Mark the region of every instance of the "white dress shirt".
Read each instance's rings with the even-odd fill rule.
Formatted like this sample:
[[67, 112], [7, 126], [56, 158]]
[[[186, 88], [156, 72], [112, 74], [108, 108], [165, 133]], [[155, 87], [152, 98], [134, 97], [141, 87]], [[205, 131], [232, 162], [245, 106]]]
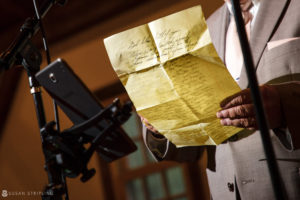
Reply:
[[[253, 5], [249, 11], [252, 15], [253, 16], [252, 19], [250, 26], [250, 32], [255, 22], [256, 18], [260, 5], [261, 0], [252, 0], [253, 4]], [[238, 68], [234, 67], [234, 68], [230, 66], [227, 66], [229, 71], [234, 79], [238, 82], [239, 80], [240, 75], [241, 71], [241, 66]], [[226, 1], [227, 6], [230, 13], [232, 14], [232, 7], [231, 3]], [[226, 48], [225, 51], [227, 50]]]

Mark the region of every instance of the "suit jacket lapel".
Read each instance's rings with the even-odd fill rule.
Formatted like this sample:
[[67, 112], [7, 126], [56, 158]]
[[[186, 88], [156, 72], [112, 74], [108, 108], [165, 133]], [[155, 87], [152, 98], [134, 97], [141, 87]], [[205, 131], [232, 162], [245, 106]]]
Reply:
[[225, 45], [226, 33], [229, 22], [229, 12], [226, 5], [224, 4], [220, 9], [220, 10], [216, 12], [219, 12], [218, 18], [215, 18], [209, 21], [208, 25], [210, 33], [210, 35], [214, 44], [216, 50], [219, 56], [222, 60], [223, 62], [225, 59]]
[[[285, 7], [290, 0], [262, 0], [259, 10], [256, 17], [254, 27], [252, 28], [251, 35], [250, 44], [254, 63], [254, 67], [257, 68], [260, 60], [262, 56], [263, 52], [266, 47], [267, 43], [271, 38], [275, 30], [276, 30], [277, 24], [280, 20], [280, 18], [285, 9]], [[242, 89], [246, 88], [248, 84], [247, 76], [246, 72], [245, 67], [243, 67], [240, 78], [239, 84]]]
[[221, 26], [220, 41], [219, 40], [220, 44], [221, 45], [217, 45], [219, 49], [218, 50], [220, 58], [223, 60], [224, 63], [225, 59], [225, 46], [227, 45], [223, 45], [226, 43], [226, 34], [229, 22], [230, 14], [227, 8], [227, 6], [223, 6], [222, 15], [223, 16], [222, 19], [220, 26]]

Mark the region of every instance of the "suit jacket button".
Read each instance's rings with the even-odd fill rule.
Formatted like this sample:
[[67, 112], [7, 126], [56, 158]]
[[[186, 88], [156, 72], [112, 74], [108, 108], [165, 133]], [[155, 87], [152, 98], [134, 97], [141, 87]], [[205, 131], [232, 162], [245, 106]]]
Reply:
[[229, 183], [228, 181], [227, 185], [228, 189], [230, 192], [234, 192], [234, 184], [233, 183]]

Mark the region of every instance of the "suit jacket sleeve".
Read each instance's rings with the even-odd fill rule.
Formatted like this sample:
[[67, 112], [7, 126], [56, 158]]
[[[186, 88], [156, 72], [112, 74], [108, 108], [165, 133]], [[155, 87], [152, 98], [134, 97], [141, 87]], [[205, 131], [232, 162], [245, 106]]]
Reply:
[[171, 142], [162, 135], [156, 134], [147, 129], [143, 124], [143, 136], [144, 142], [146, 145], [148, 149], [157, 161], [166, 160], [168, 160], [180, 162], [186, 162], [190, 161], [190, 162], [198, 160], [204, 151], [204, 147], [186, 147], [178, 148]]

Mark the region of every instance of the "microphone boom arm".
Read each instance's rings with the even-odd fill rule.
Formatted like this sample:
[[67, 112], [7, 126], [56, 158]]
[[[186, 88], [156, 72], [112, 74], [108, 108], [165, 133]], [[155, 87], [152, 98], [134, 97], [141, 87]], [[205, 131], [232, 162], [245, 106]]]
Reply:
[[[22, 26], [21, 26], [19, 35], [16, 38], [10, 45], [6, 51], [1, 54], [0, 61], [0, 73], [5, 70], [7, 70], [11, 68], [15, 65], [21, 64], [22, 60], [22, 56], [20, 56], [20, 52], [22, 52], [29, 40], [36, 34], [39, 29], [39, 23], [38, 19], [34, 16], [35, 17], [27, 18]], [[58, 4], [62, 5], [67, 1], [65, 0], [46, 0], [42, 5], [40, 10], [41, 16], [42, 17], [44, 17], [53, 5], [57, 3]]]

